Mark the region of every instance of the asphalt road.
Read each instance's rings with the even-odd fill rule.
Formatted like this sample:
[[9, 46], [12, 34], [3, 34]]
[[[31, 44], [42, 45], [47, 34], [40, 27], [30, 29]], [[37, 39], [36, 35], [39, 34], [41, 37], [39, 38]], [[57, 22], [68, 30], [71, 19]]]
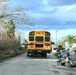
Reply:
[[25, 54], [15, 57], [5, 61], [2, 63], [0, 63], [0, 75], [76, 75], [76, 68], [67, 67], [63, 66], [57, 64], [57, 60], [55, 56], [52, 54], [48, 54], [47, 58], [41, 57], [42, 56], [37, 56], [27, 57], [26, 52]]

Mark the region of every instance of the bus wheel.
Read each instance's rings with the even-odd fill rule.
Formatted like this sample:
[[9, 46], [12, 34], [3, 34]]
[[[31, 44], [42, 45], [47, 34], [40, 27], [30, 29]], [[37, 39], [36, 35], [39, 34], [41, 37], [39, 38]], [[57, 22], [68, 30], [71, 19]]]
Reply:
[[43, 53], [45, 54], [42, 54], [42, 57], [47, 57], [47, 53]]
[[27, 56], [29, 56], [29, 52], [27, 52]]
[[29, 56], [29, 54], [27, 52], [27, 56]]
[[44, 57], [47, 57], [47, 53], [46, 54], [45, 52]]

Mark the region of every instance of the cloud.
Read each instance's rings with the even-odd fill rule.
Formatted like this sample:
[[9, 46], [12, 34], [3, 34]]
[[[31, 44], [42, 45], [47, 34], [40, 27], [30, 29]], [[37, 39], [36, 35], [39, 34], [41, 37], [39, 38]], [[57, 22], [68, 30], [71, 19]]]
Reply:
[[[76, 0], [39, 0], [41, 1], [37, 0], [27, 0], [21, 1], [23, 0], [16, 0], [18, 1], [14, 0], [10, 0], [9, 5], [9, 7], [14, 8], [12, 7], [21, 6], [28, 9], [29, 10], [33, 11], [37, 11], [41, 9], [39, 8], [43, 8], [44, 9], [45, 7], [45, 10], [49, 10], [50, 9], [51, 10], [53, 9], [49, 7], [62, 6], [71, 5], [76, 4]], [[47, 7], [48, 9], [46, 9]]]
[[10, 8], [14, 8], [18, 6], [22, 7], [26, 9], [34, 11], [32, 10], [38, 10], [40, 5], [41, 5], [41, 1], [37, 0], [22, 0], [24, 1], [20, 0], [15, 1], [17, 0], [10, 0], [8, 8], [9, 7]]
[[15, 9], [14, 8], [19, 6], [25, 8], [23, 9], [28, 9], [29, 11], [28, 13], [30, 17], [30, 20], [36, 25], [32, 26], [24, 25], [23, 24], [17, 25], [17, 29], [20, 30], [22, 39], [23, 39], [27, 38], [28, 34], [29, 31], [34, 30], [40, 29], [45, 30], [46, 30], [50, 31], [52, 35], [52, 38], [55, 42], [56, 38], [56, 31], [58, 28], [58, 39], [62, 38], [62, 37], [71, 33], [75, 33], [76, 29], [76, 0], [10, 0], [8, 7], [8, 11], [9, 10]]
[[[76, 11], [76, 4], [73, 5], [63, 6], [50, 7], [49, 5], [50, 10], [49, 8], [48, 10], [48, 7], [43, 7], [45, 8], [44, 9], [46, 8], [46, 10], [44, 10], [42, 9], [41, 12], [33, 12], [31, 11], [30, 15], [33, 22], [37, 25], [43, 25], [41, 26], [46, 25], [50, 25], [47, 27], [54, 28], [56, 28], [61, 25], [65, 25], [64, 29], [65, 28], [69, 28], [73, 25], [72, 29], [74, 27], [75, 27], [76, 20], [76, 16], [75, 12], [72, 11]], [[46, 13], [45, 14], [45, 12], [46, 12]], [[74, 16], [74, 14], [75, 14], [75, 15]], [[50, 26], [51, 24], [51, 27]], [[70, 26], [69, 27], [69, 25], [70, 25]]]
[[13, 9], [12, 8], [12, 7], [19, 6], [21, 6], [28, 9], [30, 11], [28, 12], [30, 16], [30, 20], [34, 23], [35, 23], [35, 26], [34, 27], [24, 26], [20, 26], [21, 29], [31, 30], [34, 29], [40, 29], [38, 28], [43, 29], [57, 29], [61, 27], [59, 26], [66, 25], [61, 29], [72, 28], [70, 27], [75, 28], [76, 20], [76, 12], [75, 14], [76, 10], [76, 0], [39, 0], [41, 1], [37, 0], [24, 0], [22, 3], [22, 0], [16, 0], [18, 1], [14, 0], [11, 0], [9, 4], [9, 8]]
[[48, 4], [51, 6], [60, 6], [71, 5], [76, 4], [76, 0], [48, 0]]

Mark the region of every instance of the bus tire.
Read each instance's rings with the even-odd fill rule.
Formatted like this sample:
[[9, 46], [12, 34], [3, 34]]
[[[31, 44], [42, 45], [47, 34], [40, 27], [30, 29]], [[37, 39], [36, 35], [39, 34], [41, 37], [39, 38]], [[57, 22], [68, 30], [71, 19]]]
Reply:
[[27, 56], [29, 57], [29, 52], [27, 52]]
[[47, 57], [47, 53], [43, 53], [42, 56], [43, 57]]
[[45, 52], [44, 57], [47, 57], [47, 53], [46, 54]]
[[28, 58], [29, 56], [29, 54], [27, 53]]

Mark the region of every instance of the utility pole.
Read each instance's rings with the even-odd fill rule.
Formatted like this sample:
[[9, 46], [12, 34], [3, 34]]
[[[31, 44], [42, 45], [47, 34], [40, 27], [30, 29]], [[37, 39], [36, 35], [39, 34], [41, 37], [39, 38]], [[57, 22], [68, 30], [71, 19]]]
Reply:
[[58, 42], [58, 30], [56, 30], [56, 46]]

